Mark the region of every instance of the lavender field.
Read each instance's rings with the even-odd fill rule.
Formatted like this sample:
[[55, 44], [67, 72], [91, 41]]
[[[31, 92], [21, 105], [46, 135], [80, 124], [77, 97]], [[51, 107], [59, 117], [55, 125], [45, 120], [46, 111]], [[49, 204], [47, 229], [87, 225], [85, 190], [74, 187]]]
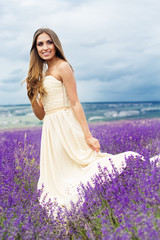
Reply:
[[150, 164], [149, 158], [160, 153], [160, 119], [153, 119], [151, 120], [136, 120], [112, 122], [104, 124], [94, 125], [89, 125], [93, 135], [99, 139], [101, 144], [101, 151], [115, 154], [126, 151], [133, 151], [137, 152], [145, 157], [145, 162], [139, 157], [135, 158], [131, 157], [127, 159], [127, 167], [122, 174], [109, 181], [106, 173], [106, 169], [99, 168], [99, 175], [92, 179], [93, 183], [86, 186], [79, 186], [79, 200], [76, 205], [72, 204], [71, 209], [62, 208], [55, 203], [49, 202], [43, 208], [39, 203], [38, 199], [41, 193], [36, 191], [39, 174], [39, 154], [40, 148], [41, 128], [37, 127], [28, 129], [0, 130], [0, 184], [0, 239], [6, 240], [56, 239], [107, 239], [111, 240], [125, 239], [123, 240], [131, 239], [135, 240], [140, 239], [160, 239], [160, 173], [159, 168], [156, 163]]

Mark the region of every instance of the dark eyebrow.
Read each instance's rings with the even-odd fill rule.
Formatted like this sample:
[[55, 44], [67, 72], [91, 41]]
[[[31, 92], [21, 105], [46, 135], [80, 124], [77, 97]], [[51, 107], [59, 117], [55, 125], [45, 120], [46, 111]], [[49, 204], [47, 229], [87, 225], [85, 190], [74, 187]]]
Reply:
[[40, 41], [37, 41], [36, 45], [37, 44], [42, 44], [44, 42]]
[[[53, 41], [52, 39], [48, 39], [47, 42], [50, 41], [54, 42]], [[42, 43], [42, 41], [37, 41], [37, 43]]]

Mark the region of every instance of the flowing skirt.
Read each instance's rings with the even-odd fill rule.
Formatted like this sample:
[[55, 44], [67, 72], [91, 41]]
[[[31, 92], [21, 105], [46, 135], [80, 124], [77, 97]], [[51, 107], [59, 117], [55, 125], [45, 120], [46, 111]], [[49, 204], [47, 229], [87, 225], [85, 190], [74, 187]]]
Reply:
[[113, 164], [119, 174], [120, 174], [126, 166], [126, 158], [132, 155], [136, 157], [140, 154], [130, 151], [126, 152], [115, 155], [93, 151], [86, 143], [82, 129], [71, 108], [67, 110], [64, 110], [45, 115], [43, 122], [42, 135], [41, 142], [40, 165], [40, 175], [38, 183], [38, 189], [41, 189], [44, 185], [43, 193], [40, 200], [41, 202], [45, 194], [47, 194], [46, 200], [51, 199], [51, 202], [55, 200], [61, 205], [69, 206], [71, 200], [76, 202], [78, 197], [77, 192], [77, 188], [80, 183], [86, 184], [93, 176], [99, 172], [99, 164], [102, 168], [106, 166], [108, 176], [114, 172]]

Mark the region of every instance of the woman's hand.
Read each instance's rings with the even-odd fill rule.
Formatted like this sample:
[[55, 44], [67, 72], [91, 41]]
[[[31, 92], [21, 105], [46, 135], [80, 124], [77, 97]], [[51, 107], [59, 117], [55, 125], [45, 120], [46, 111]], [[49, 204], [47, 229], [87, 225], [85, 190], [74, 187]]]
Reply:
[[91, 149], [97, 152], [99, 152], [100, 148], [100, 144], [98, 140], [98, 139], [95, 138], [91, 136], [85, 139], [86, 141], [86, 142]]

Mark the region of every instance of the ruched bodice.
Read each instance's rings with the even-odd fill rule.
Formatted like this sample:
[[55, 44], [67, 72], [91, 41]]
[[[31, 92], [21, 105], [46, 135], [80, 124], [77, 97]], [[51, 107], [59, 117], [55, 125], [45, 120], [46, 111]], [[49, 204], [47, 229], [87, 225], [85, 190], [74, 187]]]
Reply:
[[45, 112], [47, 112], [51, 110], [70, 106], [70, 102], [67, 94], [66, 89], [64, 85], [61, 81], [56, 79], [56, 78], [51, 75], [47, 75], [49, 76], [44, 77], [43, 82], [43, 86], [46, 92], [42, 98], [42, 103], [44, 107]]

